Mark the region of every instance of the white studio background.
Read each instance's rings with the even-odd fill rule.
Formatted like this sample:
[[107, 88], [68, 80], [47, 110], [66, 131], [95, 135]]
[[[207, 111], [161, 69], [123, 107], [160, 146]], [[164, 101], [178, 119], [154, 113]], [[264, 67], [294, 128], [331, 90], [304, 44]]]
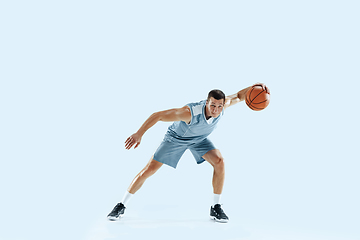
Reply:
[[[316, 1], [9, 1], [1, 1], [0, 6], [0, 129], [1, 239], [13, 240], [36, 239], [138, 239], [155, 236], [159, 239], [194, 239], [200, 237], [230, 239], [322, 239], [351, 240], [360, 239], [359, 178], [359, 106], [358, 93], [360, 86], [359, 1]], [[133, 178], [147, 162], [163, 138], [168, 123], [159, 123], [146, 133], [138, 150], [125, 151], [123, 142], [136, 131], [151, 113], [204, 99], [211, 89], [218, 88], [230, 95], [257, 82], [264, 82], [271, 89], [271, 103], [265, 111], [254, 112], [241, 103], [229, 109], [217, 129], [210, 137], [225, 157], [227, 170], [223, 199], [224, 208], [230, 219], [229, 224], [214, 224], [207, 219], [212, 198], [212, 168], [207, 163], [197, 166], [190, 153], [185, 153], [176, 171], [164, 165], [132, 199], [122, 222], [106, 222], [106, 216], [121, 198]]]

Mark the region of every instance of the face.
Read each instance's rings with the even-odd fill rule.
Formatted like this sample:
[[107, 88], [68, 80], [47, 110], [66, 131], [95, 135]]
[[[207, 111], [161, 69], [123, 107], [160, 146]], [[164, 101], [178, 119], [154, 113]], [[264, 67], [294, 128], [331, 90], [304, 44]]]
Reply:
[[206, 108], [206, 117], [211, 117], [216, 118], [219, 116], [223, 109], [224, 105], [224, 101], [223, 99], [217, 100], [215, 98], [211, 97], [208, 101], [207, 99]]

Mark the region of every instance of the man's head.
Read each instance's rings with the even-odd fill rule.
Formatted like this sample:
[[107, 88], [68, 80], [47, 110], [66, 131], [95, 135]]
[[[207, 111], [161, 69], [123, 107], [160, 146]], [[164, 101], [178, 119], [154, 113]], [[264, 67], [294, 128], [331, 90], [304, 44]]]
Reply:
[[216, 118], [219, 116], [223, 109], [225, 102], [225, 94], [220, 90], [219, 90], [216, 89], [209, 92], [206, 105], [206, 116], [207, 118], [212, 117]]

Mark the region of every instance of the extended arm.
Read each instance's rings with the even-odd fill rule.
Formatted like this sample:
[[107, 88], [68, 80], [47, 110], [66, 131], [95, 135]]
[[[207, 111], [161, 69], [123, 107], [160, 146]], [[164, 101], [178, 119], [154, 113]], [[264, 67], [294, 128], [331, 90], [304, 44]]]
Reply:
[[227, 96], [226, 95], [225, 103], [224, 107], [225, 109], [238, 103], [246, 99], [245, 98], [245, 97], [248, 90], [251, 89], [251, 85], [250, 87], [245, 88], [234, 94]]
[[225, 102], [225, 107], [224, 105], [225, 110], [226, 108], [234, 105], [237, 103], [245, 100], [246, 94], [253, 86], [259, 86], [263, 87], [264, 90], [268, 91], [267, 87], [262, 83], [257, 83], [252, 86], [245, 88], [236, 93], [232, 95], [227, 96]]
[[159, 121], [167, 122], [180, 121], [190, 122], [191, 118], [191, 112], [188, 106], [183, 106], [185, 107], [167, 110], [153, 113], [143, 124], [136, 133], [135, 133], [128, 138], [125, 142], [125, 148], [129, 150], [134, 145], [134, 149], [138, 147], [141, 141], [141, 139], [145, 132], [153, 126]]

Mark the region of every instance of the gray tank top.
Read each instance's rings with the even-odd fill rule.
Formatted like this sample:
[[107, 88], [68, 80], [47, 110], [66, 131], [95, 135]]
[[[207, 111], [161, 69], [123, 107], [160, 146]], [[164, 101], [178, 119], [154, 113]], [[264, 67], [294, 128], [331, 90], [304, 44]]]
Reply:
[[224, 109], [221, 113], [217, 118], [211, 118], [206, 120], [205, 114], [205, 110], [206, 100], [204, 100], [199, 102], [186, 104], [190, 107], [192, 117], [191, 118], [191, 122], [188, 124], [183, 121], [179, 121], [175, 122], [170, 126], [169, 126], [165, 136], [164, 140], [173, 141], [186, 144], [199, 142], [208, 137], [215, 128], [224, 113]]

